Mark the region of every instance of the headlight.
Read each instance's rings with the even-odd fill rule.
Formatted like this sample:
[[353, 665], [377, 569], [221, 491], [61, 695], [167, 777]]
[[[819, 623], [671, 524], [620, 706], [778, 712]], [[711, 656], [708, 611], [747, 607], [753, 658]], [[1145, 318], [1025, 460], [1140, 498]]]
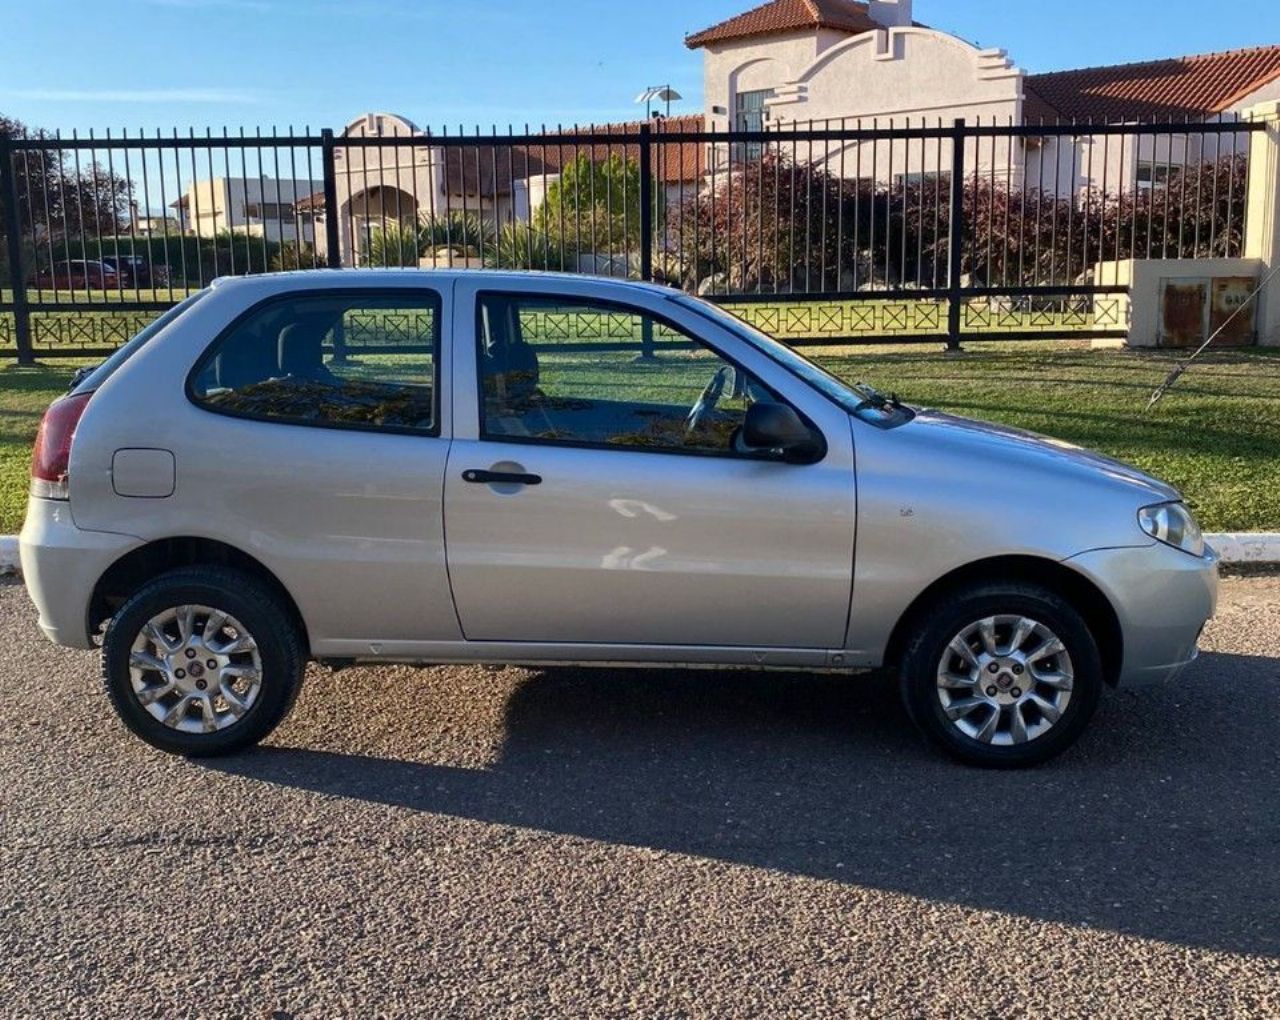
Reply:
[[1201, 529], [1186, 506], [1180, 503], [1167, 503], [1143, 508], [1138, 513], [1138, 521], [1143, 531], [1159, 541], [1198, 557], [1204, 555], [1205, 547]]

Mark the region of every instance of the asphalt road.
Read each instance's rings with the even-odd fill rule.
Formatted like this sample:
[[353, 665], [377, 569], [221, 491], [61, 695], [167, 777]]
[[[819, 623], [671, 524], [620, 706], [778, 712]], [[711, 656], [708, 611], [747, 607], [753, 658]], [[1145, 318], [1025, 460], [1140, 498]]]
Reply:
[[1066, 757], [1038, 771], [1000, 775], [942, 762], [918, 741], [886, 684], [777, 675], [452, 669], [313, 670], [295, 712], [267, 749], [213, 765], [168, 758], [132, 740], [113, 719], [98, 688], [96, 656], [55, 649], [39, 637], [23, 590], [0, 584], [0, 1015], [17, 1017], [814, 1016], [1280, 1016], [1280, 1007], [1280, 578], [1230, 579], [1203, 658], [1179, 687], [1107, 696], [1091, 733]]

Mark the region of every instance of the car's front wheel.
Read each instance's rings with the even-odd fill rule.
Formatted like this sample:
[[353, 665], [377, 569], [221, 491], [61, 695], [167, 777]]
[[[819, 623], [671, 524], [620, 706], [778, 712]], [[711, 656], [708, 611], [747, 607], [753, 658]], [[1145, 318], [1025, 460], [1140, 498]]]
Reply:
[[276, 594], [250, 575], [220, 567], [190, 567], [167, 573], [146, 584], [121, 607], [109, 625], [102, 650], [105, 689], [122, 722], [141, 739], [165, 751], [195, 757], [228, 754], [260, 742], [282, 721], [292, 706], [300, 686], [304, 662], [297, 629]]
[[936, 745], [967, 763], [998, 767], [1019, 767], [1037, 764], [1060, 754], [1076, 741], [1095, 711], [1104, 680], [1099, 648], [1083, 616], [1066, 600], [1051, 590], [1027, 584], [980, 584], [967, 587], [935, 602], [922, 616], [901, 660], [902, 697], [913, 720]]

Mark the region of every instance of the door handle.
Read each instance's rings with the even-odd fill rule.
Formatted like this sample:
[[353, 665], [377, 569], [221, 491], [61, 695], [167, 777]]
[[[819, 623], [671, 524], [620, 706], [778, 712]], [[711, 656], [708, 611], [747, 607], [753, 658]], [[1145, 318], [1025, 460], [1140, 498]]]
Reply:
[[530, 486], [541, 484], [542, 479], [539, 475], [527, 473], [484, 470], [479, 469], [468, 469], [463, 472], [462, 477], [465, 482], [479, 484], [513, 484]]

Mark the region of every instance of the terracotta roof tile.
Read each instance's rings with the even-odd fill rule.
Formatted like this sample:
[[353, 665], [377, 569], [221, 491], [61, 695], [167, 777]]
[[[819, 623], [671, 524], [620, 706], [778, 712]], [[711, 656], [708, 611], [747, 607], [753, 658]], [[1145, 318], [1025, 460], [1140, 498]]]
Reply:
[[[459, 193], [459, 181], [467, 193], [485, 195], [510, 193], [512, 180], [555, 174], [580, 154], [587, 154], [594, 162], [603, 162], [613, 155], [639, 160], [639, 145], [625, 142], [627, 137], [637, 135], [642, 122], [637, 121], [577, 128], [582, 132], [619, 136], [619, 144], [577, 145], [562, 139], [571, 138], [575, 128], [555, 135], [563, 140], [542, 145], [534, 143], [511, 145], [450, 147], [445, 150], [445, 168], [450, 192]], [[705, 163], [705, 146], [695, 141], [654, 147], [653, 165], [656, 178], [664, 183], [691, 182], [700, 179]], [[699, 114], [654, 121], [654, 135], [659, 138], [663, 132], [702, 132], [704, 117]]]
[[1280, 77], [1280, 45], [1113, 66], [1032, 75], [1026, 77], [1024, 119], [1033, 123], [1043, 120], [1069, 119], [1120, 120], [1212, 115], [1224, 112], [1253, 92]]
[[[300, 211], [323, 210], [325, 205], [325, 196], [323, 191], [318, 191], [310, 195], [300, 199], [295, 204], [295, 210]], [[175, 206], [177, 203], [170, 203]]]
[[804, 29], [828, 28], [854, 33], [872, 31], [882, 27], [869, 16], [867, 4], [853, 0], [770, 0], [758, 7], [686, 37], [685, 44], [690, 48], [698, 48], [713, 43]]

